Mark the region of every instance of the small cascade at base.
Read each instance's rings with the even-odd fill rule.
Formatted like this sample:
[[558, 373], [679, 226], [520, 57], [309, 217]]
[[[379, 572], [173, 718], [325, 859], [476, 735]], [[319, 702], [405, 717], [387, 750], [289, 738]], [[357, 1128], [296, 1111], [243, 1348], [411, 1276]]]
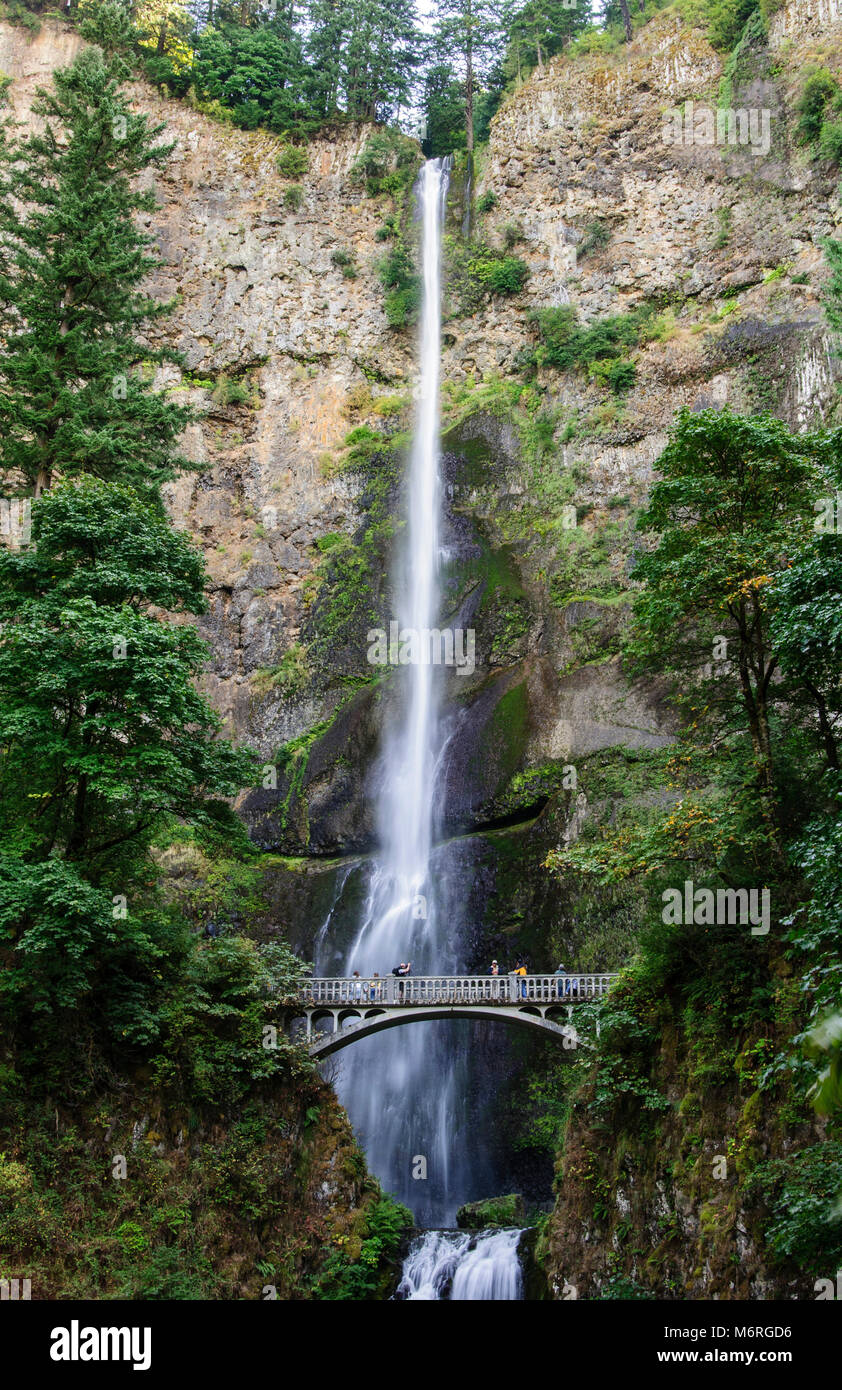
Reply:
[[523, 1231], [519, 1229], [496, 1229], [476, 1233], [447, 1230], [429, 1230], [414, 1239], [404, 1262], [401, 1281], [395, 1296], [397, 1300], [456, 1301], [517, 1301], [523, 1299], [523, 1273], [518, 1249]]

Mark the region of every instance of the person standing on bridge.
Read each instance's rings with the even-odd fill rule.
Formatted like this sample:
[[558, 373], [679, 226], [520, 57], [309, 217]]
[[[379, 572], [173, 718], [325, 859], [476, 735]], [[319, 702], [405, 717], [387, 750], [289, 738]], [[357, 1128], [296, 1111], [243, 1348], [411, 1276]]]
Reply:
[[497, 960], [492, 960], [490, 969], [488, 973], [492, 976], [499, 976], [499, 966]]
[[526, 965], [522, 957], [519, 957], [513, 973], [517, 976], [521, 977], [521, 997], [527, 999], [527, 987], [526, 983], [527, 969]]
[[557, 993], [559, 997], [570, 993], [570, 982], [568, 978], [566, 970], [562, 963], [558, 967], [554, 974], [557, 980]]
[[399, 966], [394, 968], [392, 972], [393, 975], [400, 978], [401, 982], [398, 987], [399, 998], [402, 1002], [404, 995], [405, 987], [403, 983], [403, 979], [411, 974], [411, 962], [405, 963], [401, 962]]
[[353, 973], [352, 995], [354, 999], [358, 1001], [362, 999], [363, 989], [360, 972], [355, 970]]

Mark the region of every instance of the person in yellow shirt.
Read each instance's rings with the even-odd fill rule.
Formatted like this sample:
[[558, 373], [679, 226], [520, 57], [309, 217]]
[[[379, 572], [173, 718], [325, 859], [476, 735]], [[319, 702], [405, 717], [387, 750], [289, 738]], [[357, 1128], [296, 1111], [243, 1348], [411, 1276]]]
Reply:
[[527, 968], [522, 958], [519, 957], [513, 973], [521, 977], [521, 994], [524, 999], [527, 997], [527, 988], [526, 984]]

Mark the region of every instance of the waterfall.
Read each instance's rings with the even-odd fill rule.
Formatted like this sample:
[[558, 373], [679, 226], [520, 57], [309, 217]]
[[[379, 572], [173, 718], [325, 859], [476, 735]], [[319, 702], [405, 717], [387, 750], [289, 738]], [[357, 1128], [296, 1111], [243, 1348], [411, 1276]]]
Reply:
[[[384, 733], [378, 773], [379, 850], [371, 867], [361, 922], [346, 956], [342, 973], [386, 974], [401, 962], [411, 961], [413, 973], [448, 973], [461, 964], [447, 929], [451, 916], [444, 908], [441, 884], [437, 899], [434, 841], [437, 784], [446, 744], [444, 722], [440, 717], [442, 667], [421, 659], [399, 669], [393, 676], [398, 696], [398, 713]], [[464, 1093], [465, 1058], [455, 1054], [444, 1023], [420, 1023], [401, 1030], [399, 1045], [389, 1033], [363, 1040], [343, 1055], [337, 1089], [373, 1170], [387, 1189], [412, 1206], [416, 1219], [425, 1224], [450, 1220], [463, 1193], [470, 1139], [457, 1097]], [[420, 634], [438, 625], [441, 485], [439, 476], [441, 289], [441, 244], [450, 160], [427, 161], [417, 184], [422, 238], [422, 299], [420, 321], [420, 374], [407, 495], [407, 517], [396, 587], [400, 627]], [[462, 1183], [454, 1186], [453, 1151], [461, 1152]]]
[[[412, 960], [415, 968], [438, 963], [431, 931], [428, 888], [437, 769], [442, 753], [433, 664], [418, 659], [407, 666], [402, 716], [386, 735], [382, 761], [379, 806], [380, 853], [365, 917], [346, 961], [348, 972], [368, 967], [372, 959], [397, 963], [393, 957]], [[441, 307], [441, 233], [448, 177], [446, 162], [435, 160], [424, 165], [418, 194], [422, 213], [422, 290], [420, 375], [416, 424], [410, 463], [406, 537], [399, 586], [400, 628], [418, 634], [435, 627], [438, 615], [439, 520], [440, 502], [439, 457], [439, 398]]]
[[523, 1299], [523, 1281], [518, 1249], [522, 1230], [486, 1230], [476, 1235], [452, 1231], [429, 1230], [413, 1241], [405, 1261], [396, 1297], [403, 1300], [514, 1301]]

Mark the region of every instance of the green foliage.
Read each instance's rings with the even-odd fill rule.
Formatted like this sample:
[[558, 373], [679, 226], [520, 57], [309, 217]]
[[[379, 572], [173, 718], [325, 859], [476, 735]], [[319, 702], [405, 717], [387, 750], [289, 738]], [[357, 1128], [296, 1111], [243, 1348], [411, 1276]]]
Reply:
[[[535, 311], [529, 315], [529, 321], [537, 332], [540, 345], [521, 354], [520, 364], [529, 374], [546, 365], [565, 372], [577, 368], [593, 368], [596, 363], [618, 358], [655, 333], [655, 309], [645, 304], [627, 313], [598, 320], [587, 326], [579, 326], [575, 309], [569, 305]], [[621, 371], [615, 369], [611, 380], [619, 381], [621, 391], [634, 381], [629, 379], [628, 362]]]
[[[296, 32], [290, 15], [277, 10], [273, 21], [255, 28], [229, 23], [205, 26], [196, 36], [191, 74], [199, 103], [215, 104], [229, 113], [235, 124], [247, 129], [263, 126], [280, 134], [293, 131], [304, 136], [321, 123], [306, 91], [307, 79], [301, 36]], [[295, 178], [307, 171], [306, 151], [290, 145], [279, 157], [279, 170], [286, 177]]]
[[636, 381], [637, 369], [633, 362], [621, 359], [609, 359], [605, 361], [593, 363], [593, 371], [595, 376], [606, 384], [616, 396], [622, 396], [632, 389]]
[[282, 201], [285, 209], [294, 212], [300, 210], [304, 200], [304, 189], [299, 185], [291, 185], [284, 190]]
[[796, 108], [798, 116], [796, 131], [799, 138], [805, 142], [817, 141], [820, 137], [827, 107], [839, 94], [839, 83], [833, 74], [826, 68], [815, 68], [807, 73]]
[[[258, 1082], [306, 1071], [309, 1065], [304, 1049], [286, 1039], [281, 1006], [293, 1002], [305, 976], [304, 966], [281, 941], [262, 946], [243, 936], [224, 937], [185, 952], [180, 970], [161, 999], [155, 1018], [156, 1041], [150, 1050], [150, 1063], [155, 1084], [203, 1103], [233, 1105], [246, 1099]], [[267, 1047], [266, 1027], [274, 1028]]]
[[750, 1189], [765, 1200], [769, 1210], [766, 1228], [766, 1238], [773, 1253], [780, 1259], [791, 1258], [811, 1274], [833, 1278], [842, 1260], [842, 1211], [836, 1203], [842, 1166], [842, 1142], [829, 1140], [799, 1151], [790, 1157], [765, 1163], [754, 1174]]
[[375, 197], [383, 193], [398, 195], [407, 190], [414, 180], [418, 162], [417, 148], [412, 142], [395, 129], [377, 129], [367, 140], [362, 152], [352, 165], [349, 172], [353, 183], [364, 184], [369, 196]]
[[226, 373], [221, 373], [212, 392], [212, 399], [214, 403], [222, 407], [239, 404], [255, 404], [254, 390], [247, 380], [232, 378]]
[[207, 652], [192, 626], [161, 621], [160, 612], [203, 612], [203, 561], [185, 538], [172, 531], [162, 514], [127, 488], [84, 478], [62, 484], [33, 505], [33, 548], [20, 552], [0, 551], [0, 614], [5, 638], [0, 646], [0, 807], [2, 811], [2, 927], [6, 943], [15, 948], [0, 981], [6, 1009], [23, 1025], [32, 1011], [65, 1011], [89, 1000], [95, 984], [110, 980], [108, 1012], [134, 991], [130, 975], [150, 971], [160, 948], [140, 907], [115, 913], [113, 895], [143, 897], [138, 882], [150, 874], [147, 858], [153, 839], [178, 817], [187, 817], [200, 829], [242, 842], [242, 830], [225, 800], [253, 779], [253, 762], [218, 738], [220, 722], [193, 685]]
[[577, 248], [577, 261], [581, 261], [608, 244], [611, 238], [611, 230], [605, 222], [600, 220], [595, 220], [588, 224], [583, 237]]
[[838, 165], [842, 165], [842, 120], [835, 121], [825, 121], [822, 126], [819, 141], [819, 154], [822, 159]]
[[493, 190], [489, 190], [477, 200], [476, 209], [479, 215], [485, 215], [494, 209], [498, 204], [499, 199]]
[[704, 16], [711, 45], [718, 50], [730, 50], [737, 44], [746, 25], [756, 16], [762, 19], [758, 12], [758, 0], [705, 0]]
[[[795, 434], [770, 414], [746, 418], [726, 410], [680, 411], [668, 446], [659, 460], [660, 480], [655, 485], [638, 527], [657, 536], [656, 547], [640, 555], [633, 574], [646, 585], [634, 604], [636, 634], [626, 650], [636, 669], [658, 669], [692, 710], [705, 709], [705, 722], [714, 728], [719, 720], [748, 733], [771, 817], [774, 779], [769, 685], [778, 658], [770, 634], [770, 592], [776, 578], [813, 539], [813, 496], [825, 489], [838, 466], [839, 433]], [[714, 664], [716, 638], [726, 639], [729, 667]]]
[[473, 314], [492, 295], [516, 295], [522, 291], [530, 270], [525, 262], [500, 250], [496, 250], [481, 242], [466, 242], [450, 237], [446, 239], [449, 274], [448, 286], [457, 298], [459, 311], [463, 315]]
[[811, 144], [820, 158], [834, 164], [842, 164], [842, 89], [836, 77], [826, 68], [808, 68], [797, 105], [798, 120], [795, 134], [804, 143]]
[[630, 1276], [615, 1274], [606, 1279], [597, 1298], [602, 1301], [619, 1300], [625, 1301], [634, 1300], [638, 1301], [654, 1299], [655, 1295], [645, 1289]]
[[341, 269], [344, 278], [351, 279], [356, 278], [357, 272], [352, 253], [341, 248], [334, 251], [331, 255], [331, 263], [335, 266]]
[[369, 1301], [383, 1296], [384, 1289], [394, 1274], [397, 1257], [406, 1234], [414, 1226], [413, 1218], [409, 1210], [387, 1197], [382, 1197], [367, 1209], [365, 1230], [363, 1234], [358, 1257], [352, 1260], [342, 1253], [332, 1253], [312, 1289], [313, 1298], [329, 1301]]
[[714, 249], [719, 250], [724, 249], [729, 243], [732, 232], [732, 209], [728, 206], [717, 209], [716, 214], [718, 228], [714, 243]]
[[294, 643], [285, 653], [277, 665], [257, 671], [252, 679], [252, 684], [259, 694], [264, 694], [271, 690], [279, 691], [289, 698], [293, 698], [306, 688], [311, 678], [306, 647], [300, 643]]
[[156, 142], [162, 130], [132, 110], [118, 84], [126, 68], [120, 58], [106, 60], [98, 48], [90, 48], [54, 76], [52, 90], [41, 91], [35, 108], [45, 128], [8, 147], [6, 170], [12, 174], [16, 200], [0, 198], [0, 299], [5, 315], [4, 350], [0, 363], [0, 473], [37, 492], [49, 486], [54, 472], [68, 478], [83, 472], [153, 490], [180, 468], [193, 466], [176, 453], [177, 440], [192, 417], [192, 410], [150, 390], [141, 367], [179, 359], [169, 349], [147, 347], [134, 334], [145, 323], [148, 331], [168, 307], [150, 299], [140, 287], [160, 261], [150, 250], [153, 238], [137, 229], [136, 216], [155, 209], [155, 196], [138, 175], [164, 166], [171, 146]]
[[842, 333], [842, 242], [828, 239], [823, 244], [830, 272], [830, 279], [824, 297], [824, 304], [826, 316], [831, 326]]
[[388, 322], [391, 327], [402, 327], [416, 321], [420, 305], [421, 281], [407, 248], [402, 242], [391, 248], [379, 267], [379, 276], [382, 284], [387, 290], [385, 309]]
[[288, 145], [279, 154], [277, 158], [278, 169], [283, 177], [291, 179], [299, 178], [307, 172], [309, 161], [308, 153], [305, 147]]
[[467, 138], [465, 123], [465, 95], [464, 84], [449, 59], [430, 65], [425, 75], [423, 97], [425, 124], [424, 153], [429, 158], [439, 158], [465, 149]]

